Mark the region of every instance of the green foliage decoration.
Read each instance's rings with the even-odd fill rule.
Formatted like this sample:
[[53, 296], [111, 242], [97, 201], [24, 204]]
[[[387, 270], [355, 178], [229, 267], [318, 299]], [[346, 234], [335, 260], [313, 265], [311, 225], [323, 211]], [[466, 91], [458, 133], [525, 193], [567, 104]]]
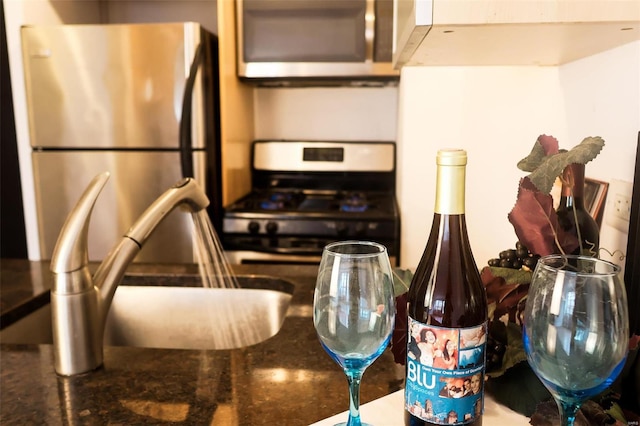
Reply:
[[531, 153], [526, 157], [518, 162], [517, 167], [522, 170], [530, 173], [529, 178], [538, 190], [545, 193], [550, 193], [556, 179], [569, 164], [586, 164], [595, 158], [601, 151], [604, 146], [604, 140], [600, 137], [585, 137], [582, 142], [568, 151], [562, 150], [556, 150], [548, 153], [540, 142], [540, 138], [545, 137], [543, 134], [535, 143]]

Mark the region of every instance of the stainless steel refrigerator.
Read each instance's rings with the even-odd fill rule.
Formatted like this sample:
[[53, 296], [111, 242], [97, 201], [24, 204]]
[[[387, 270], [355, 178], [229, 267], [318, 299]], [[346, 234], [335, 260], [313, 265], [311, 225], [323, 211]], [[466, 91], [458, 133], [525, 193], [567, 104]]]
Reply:
[[[206, 190], [211, 201], [209, 212], [215, 227], [221, 223], [220, 147], [217, 38], [195, 23], [164, 23], [160, 24], [128, 24], [25, 26], [21, 30], [40, 244], [41, 258], [50, 259], [64, 220], [93, 176], [109, 170], [111, 177], [95, 206], [89, 230], [89, 255], [91, 260], [101, 260], [152, 201], [184, 176], [194, 177]], [[192, 262], [194, 258], [190, 215], [176, 210], [154, 233], [135, 260], [141, 262]]]

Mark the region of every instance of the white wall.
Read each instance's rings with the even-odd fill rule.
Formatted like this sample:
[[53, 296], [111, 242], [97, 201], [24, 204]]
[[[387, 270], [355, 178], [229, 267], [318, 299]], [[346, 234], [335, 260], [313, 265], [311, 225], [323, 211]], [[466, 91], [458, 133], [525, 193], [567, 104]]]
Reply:
[[562, 141], [566, 140], [566, 124], [561, 114], [563, 109], [557, 67], [421, 67], [402, 69], [401, 81], [399, 132], [398, 143], [400, 151], [398, 197], [402, 212], [401, 265], [415, 268], [424, 249], [432, 221], [435, 192], [435, 158], [438, 148], [451, 147], [463, 148], [468, 151], [466, 206], [469, 236], [477, 263], [481, 264], [502, 250], [513, 246], [517, 238], [507, 218], [508, 211], [514, 206], [519, 178], [525, 174], [515, 167], [517, 162], [528, 154], [538, 136], [543, 133], [552, 134]]
[[[435, 154], [438, 148], [454, 146], [467, 149], [469, 154], [467, 173], [467, 220], [472, 248], [479, 266], [505, 249], [513, 246], [517, 238], [506, 216], [515, 203], [518, 179], [525, 174], [517, 169], [516, 162], [528, 154], [538, 135], [545, 133], [556, 136], [562, 148], [571, 148], [587, 136], [600, 135], [607, 141], [603, 153], [587, 166], [587, 176], [607, 181], [614, 178], [632, 181], [637, 135], [640, 125], [640, 41], [559, 67], [407, 67], [402, 70], [399, 101], [398, 145], [400, 151], [398, 168], [399, 172], [398, 197], [402, 211], [401, 265], [407, 267], [416, 267], [427, 239], [433, 213], [435, 166]], [[601, 246], [612, 251], [626, 249], [626, 236], [615, 235], [615, 230], [603, 225]]]
[[[570, 139], [578, 141], [583, 135], [592, 134], [600, 135], [605, 139], [606, 145], [600, 155], [591, 163], [587, 165], [586, 173], [588, 177], [609, 182], [615, 179], [633, 183], [637, 140], [640, 129], [640, 42], [636, 42], [565, 65], [561, 68], [560, 79], [563, 97], [567, 100], [564, 114], [568, 124]], [[626, 253], [627, 235], [608, 224], [610, 210], [606, 208], [602, 222], [600, 247], [608, 250], [611, 254], [601, 250], [599, 257], [624, 265], [620, 255]]]
[[257, 139], [326, 140], [355, 140], [396, 141], [397, 93], [397, 87], [375, 88], [258, 88], [255, 93], [255, 130]]

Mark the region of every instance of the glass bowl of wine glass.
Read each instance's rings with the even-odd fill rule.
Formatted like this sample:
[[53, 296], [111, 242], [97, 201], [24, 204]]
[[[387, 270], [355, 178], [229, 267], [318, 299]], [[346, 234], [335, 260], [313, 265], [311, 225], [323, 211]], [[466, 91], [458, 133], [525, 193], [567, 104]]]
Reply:
[[324, 248], [319, 269], [314, 295], [313, 320], [321, 345], [334, 361], [343, 369], [348, 381], [350, 398], [348, 426], [361, 426], [359, 407], [359, 386], [365, 369], [379, 357], [389, 344], [395, 320], [395, 305], [392, 272], [386, 248], [378, 243], [362, 241], [346, 241], [329, 244]]
[[625, 287], [620, 277], [620, 269], [617, 265], [596, 258], [581, 256], [552, 255], [541, 258], [533, 274], [525, 309], [523, 340], [527, 359], [532, 369], [555, 399], [559, 409], [562, 425], [571, 426], [580, 407], [584, 401], [600, 393], [613, 383], [623, 368], [628, 349], [629, 330], [627, 301]]

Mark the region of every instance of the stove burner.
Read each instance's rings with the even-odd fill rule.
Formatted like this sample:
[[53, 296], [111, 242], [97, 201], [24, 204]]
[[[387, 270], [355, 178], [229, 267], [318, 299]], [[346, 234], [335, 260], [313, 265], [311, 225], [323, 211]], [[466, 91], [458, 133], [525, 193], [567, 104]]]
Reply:
[[290, 201], [293, 197], [291, 193], [287, 193], [277, 192], [276, 193], [272, 193], [269, 198], [272, 201]]
[[283, 208], [284, 207], [284, 203], [282, 202], [270, 200], [264, 200], [260, 202], [260, 208], [266, 210], [278, 210]]
[[260, 208], [266, 210], [278, 210], [282, 209], [291, 205], [294, 199], [294, 195], [292, 193], [282, 192], [274, 192], [265, 199], [260, 201]]
[[346, 195], [344, 200], [340, 201], [340, 211], [347, 212], [364, 212], [370, 207], [365, 194], [358, 192], [352, 193]]

